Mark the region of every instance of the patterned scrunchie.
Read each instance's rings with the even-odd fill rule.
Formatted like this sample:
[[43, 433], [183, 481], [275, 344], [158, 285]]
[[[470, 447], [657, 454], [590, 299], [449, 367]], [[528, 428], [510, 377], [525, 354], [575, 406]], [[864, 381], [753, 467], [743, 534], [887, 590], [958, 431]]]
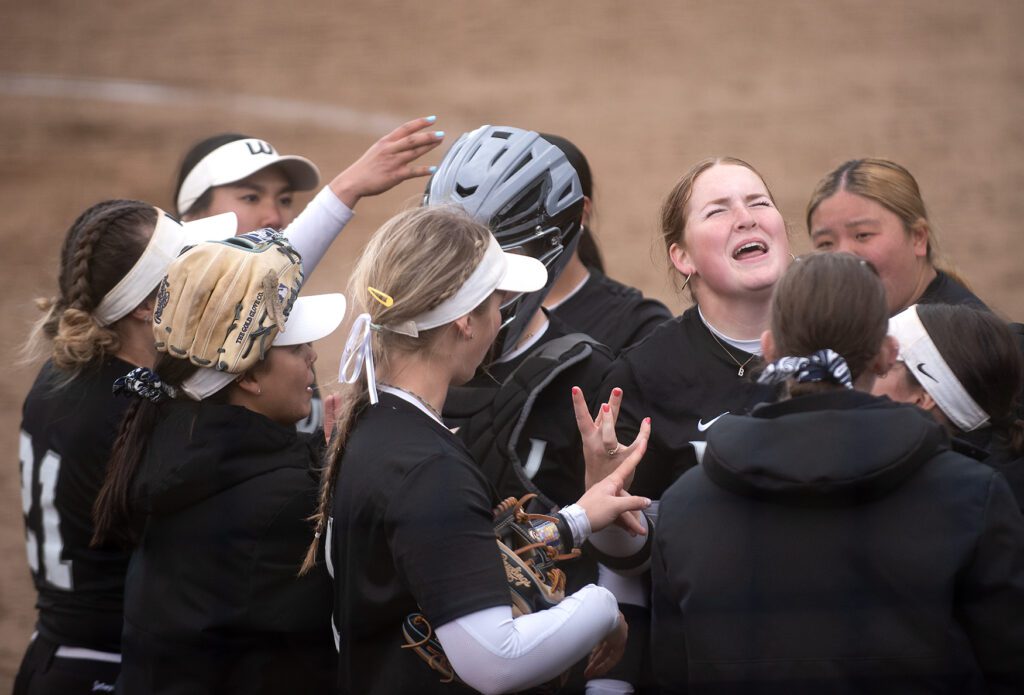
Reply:
[[167, 398], [173, 398], [176, 393], [175, 388], [164, 384], [158, 375], [150, 369], [143, 367], [139, 367], [134, 369], [126, 375], [115, 380], [113, 386], [113, 394], [118, 395], [122, 394], [147, 399], [155, 403], [159, 403]]
[[791, 378], [800, 383], [830, 381], [850, 389], [854, 388], [848, 365], [842, 356], [830, 349], [822, 349], [806, 357], [783, 357], [767, 365], [764, 371], [758, 379], [758, 383], [771, 385], [782, 383]]

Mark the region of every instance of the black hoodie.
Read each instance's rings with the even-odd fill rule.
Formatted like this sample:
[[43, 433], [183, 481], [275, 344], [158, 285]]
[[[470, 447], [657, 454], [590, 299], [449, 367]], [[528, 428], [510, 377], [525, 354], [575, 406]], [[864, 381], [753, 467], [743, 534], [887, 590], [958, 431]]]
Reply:
[[147, 446], [134, 489], [135, 508], [147, 515], [143, 536], [132, 557], [127, 575], [122, 670], [117, 689], [125, 693], [329, 692], [335, 676], [336, 656], [330, 629], [331, 593], [329, 578], [320, 566], [304, 578], [295, 577], [313, 532], [307, 519], [316, 504], [317, 480], [311, 472], [318, 461], [318, 440], [238, 406], [173, 402], [166, 406]]
[[751, 417], [725, 416], [710, 429], [702, 465], [687, 472], [663, 495], [655, 544], [652, 650], [659, 679], [672, 690], [695, 693], [952, 693], [1021, 692], [1024, 687], [1024, 522], [1005, 479], [992, 469], [953, 452], [941, 427], [920, 410], [852, 390], [802, 397], [756, 409]]

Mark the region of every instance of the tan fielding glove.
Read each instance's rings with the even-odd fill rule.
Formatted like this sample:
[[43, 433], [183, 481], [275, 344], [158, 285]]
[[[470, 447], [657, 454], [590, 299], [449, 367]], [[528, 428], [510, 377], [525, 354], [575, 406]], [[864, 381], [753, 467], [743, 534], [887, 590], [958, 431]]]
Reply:
[[172, 263], [158, 290], [153, 326], [157, 350], [190, 361], [194, 364], [232, 373], [242, 373], [260, 361], [283, 325], [304, 280], [300, 257], [280, 234], [271, 230], [262, 230], [222, 241], [202, 243], [188, 249]]

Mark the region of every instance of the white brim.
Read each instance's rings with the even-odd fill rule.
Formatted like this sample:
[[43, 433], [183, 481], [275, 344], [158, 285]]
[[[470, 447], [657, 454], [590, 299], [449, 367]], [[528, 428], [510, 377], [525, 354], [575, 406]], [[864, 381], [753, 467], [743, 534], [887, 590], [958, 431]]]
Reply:
[[502, 291], [518, 293], [527, 293], [537, 291], [546, 285], [548, 278], [548, 273], [543, 263], [532, 257], [504, 252], [507, 264], [505, 274], [501, 279], [496, 289]]
[[228, 212], [192, 221], [183, 222], [182, 226], [185, 233], [185, 246], [192, 246], [202, 242], [211, 241], [219, 241], [231, 238], [236, 235], [238, 226], [236, 213]]
[[346, 308], [346, 298], [339, 292], [319, 295], [300, 296], [295, 302], [286, 322], [284, 330], [280, 331], [273, 342], [273, 346], [288, 346], [314, 342], [327, 336], [337, 329], [344, 317]]

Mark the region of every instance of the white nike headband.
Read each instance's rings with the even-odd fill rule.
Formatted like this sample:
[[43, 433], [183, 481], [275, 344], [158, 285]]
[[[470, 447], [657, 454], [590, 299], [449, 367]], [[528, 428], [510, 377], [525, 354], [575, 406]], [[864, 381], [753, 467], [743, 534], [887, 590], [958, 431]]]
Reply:
[[898, 341], [900, 349], [899, 357], [929, 395], [933, 398], [940, 409], [959, 429], [966, 432], [975, 430], [987, 424], [990, 418], [970, 395], [956, 377], [929, 336], [917, 312], [917, 304], [890, 318], [888, 333]]
[[[418, 338], [419, 332], [444, 325], [468, 314], [496, 291], [523, 293], [537, 291], [547, 283], [547, 270], [541, 262], [531, 257], [504, 252], [495, 238], [490, 236], [488, 246], [481, 261], [459, 289], [436, 307], [400, 324], [386, 324], [379, 326], [372, 324], [368, 313], [360, 314], [353, 324], [339, 365], [339, 381], [351, 384], [356, 382], [362, 373], [366, 374], [371, 403], [377, 404], [376, 378], [372, 355], [371, 330], [386, 330]], [[376, 300], [388, 306], [394, 299], [377, 288], [367, 288]]]
[[157, 287], [167, 272], [168, 267], [184, 248], [205, 241], [223, 240], [234, 236], [237, 228], [237, 216], [232, 212], [214, 216], [191, 222], [183, 223], [156, 207], [157, 217], [156, 225], [144, 251], [129, 271], [103, 298], [92, 315], [100, 325], [106, 326], [124, 317], [142, 303]]

